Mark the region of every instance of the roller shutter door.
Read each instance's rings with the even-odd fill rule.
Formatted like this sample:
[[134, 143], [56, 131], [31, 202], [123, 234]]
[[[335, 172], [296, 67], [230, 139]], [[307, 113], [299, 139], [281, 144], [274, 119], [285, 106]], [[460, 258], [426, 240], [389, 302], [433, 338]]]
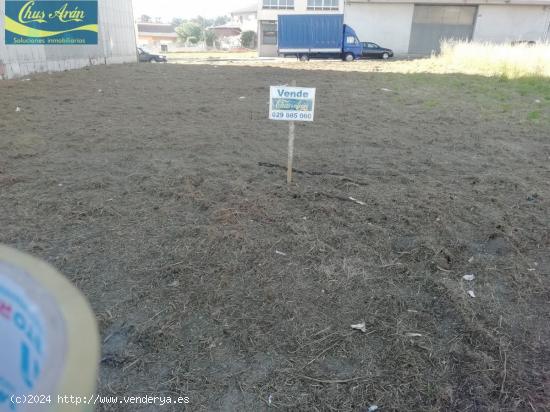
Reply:
[[409, 48], [409, 53], [414, 54], [429, 54], [440, 51], [440, 42], [445, 39], [454, 39], [471, 40], [473, 34], [475, 19], [477, 12], [477, 6], [449, 6], [415, 5], [411, 33]]

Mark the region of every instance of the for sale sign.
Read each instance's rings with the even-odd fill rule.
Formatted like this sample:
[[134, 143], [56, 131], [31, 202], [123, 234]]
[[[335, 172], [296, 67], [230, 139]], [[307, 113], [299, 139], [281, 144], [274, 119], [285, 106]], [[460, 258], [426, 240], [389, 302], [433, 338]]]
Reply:
[[316, 88], [289, 87], [285, 86], [271, 86], [270, 91], [270, 103], [269, 118], [273, 120], [290, 121], [314, 121], [315, 98]]

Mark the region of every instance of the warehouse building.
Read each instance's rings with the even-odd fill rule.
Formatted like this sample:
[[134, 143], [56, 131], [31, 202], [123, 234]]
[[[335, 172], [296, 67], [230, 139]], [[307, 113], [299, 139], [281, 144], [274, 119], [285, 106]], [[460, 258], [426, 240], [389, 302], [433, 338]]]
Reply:
[[[96, 8], [91, 1], [85, 3], [95, 7], [97, 16], [95, 29], [89, 31], [88, 35], [93, 34], [91, 42], [84, 44], [70, 44], [64, 38], [55, 43], [49, 40], [49, 44], [13, 44], [13, 35], [5, 30], [8, 19], [8, 13], [4, 14], [8, 3], [16, 3], [9, 0], [0, 0], [0, 7], [2, 14], [0, 21], [0, 79], [7, 79], [39, 72], [59, 71], [80, 68], [88, 65], [124, 63], [137, 61], [135, 27], [131, 0], [98, 0]], [[57, 2], [35, 2], [37, 7], [57, 7], [52, 5]], [[8, 24], [21, 26], [19, 22], [13, 22], [14, 18]], [[69, 3], [69, 7], [75, 6], [73, 2], [58, 2], [62, 4]], [[39, 27], [43, 34], [45, 28]], [[26, 2], [17, 2], [23, 5]], [[36, 29], [40, 25], [35, 24]], [[37, 36], [44, 38], [41, 34]]]
[[259, 0], [258, 10], [259, 32], [259, 56], [277, 56], [277, 15], [282, 14], [333, 13], [344, 14], [346, 23], [355, 29], [361, 41], [374, 42], [394, 50], [396, 54], [427, 55], [439, 51], [439, 45], [442, 39], [461, 39], [473, 41], [486, 41], [499, 43], [517, 41], [528, 41], [543, 42], [550, 41], [550, 0], [449, 0], [445, 1], [427, 0], [419, 1], [398, 0]]

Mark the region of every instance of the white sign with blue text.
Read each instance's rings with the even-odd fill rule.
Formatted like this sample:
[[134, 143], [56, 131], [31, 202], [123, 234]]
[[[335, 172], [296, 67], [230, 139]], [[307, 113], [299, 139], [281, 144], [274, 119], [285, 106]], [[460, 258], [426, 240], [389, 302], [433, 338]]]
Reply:
[[271, 86], [270, 91], [270, 102], [269, 119], [273, 120], [288, 121], [308, 121], [312, 122], [314, 118], [315, 100], [316, 88], [291, 87], [283, 86]]

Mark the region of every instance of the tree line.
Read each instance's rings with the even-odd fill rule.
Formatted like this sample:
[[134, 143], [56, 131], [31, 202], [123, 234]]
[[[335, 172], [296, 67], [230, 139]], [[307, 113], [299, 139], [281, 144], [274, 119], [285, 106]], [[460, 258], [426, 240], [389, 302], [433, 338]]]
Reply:
[[[207, 18], [200, 16], [191, 19], [173, 18], [171, 23], [175, 28], [176, 33], [180, 42], [195, 45], [203, 41], [209, 47], [215, 47], [217, 39], [216, 33], [207, 29], [211, 27], [224, 25], [230, 21], [229, 16], [219, 16], [215, 18]], [[244, 47], [254, 48], [256, 44], [256, 32], [245, 31], [241, 35], [241, 42]], [[157, 19], [154, 19], [147, 15], [141, 15], [141, 22], [148, 23], [161, 22]]]

